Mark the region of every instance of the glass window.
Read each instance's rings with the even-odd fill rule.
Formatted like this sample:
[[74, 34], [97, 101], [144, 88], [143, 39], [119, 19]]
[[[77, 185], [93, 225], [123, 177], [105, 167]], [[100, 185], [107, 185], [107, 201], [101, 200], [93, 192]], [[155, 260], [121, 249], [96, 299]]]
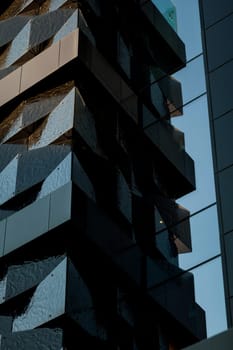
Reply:
[[233, 109], [232, 89], [233, 71], [233, 60], [232, 60], [210, 73], [209, 78], [210, 76], [210, 90], [212, 102], [213, 117], [216, 118], [223, 114], [227, 113]]
[[195, 286], [195, 294], [196, 302], [204, 309], [206, 313], [207, 335], [209, 337], [214, 335], [227, 329], [226, 314], [224, 293], [223, 284], [222, 267], [221, 258], [219, 257], [215, 259], [192, 270], [194, 276]]
[[203, 96], [184, 107], [183, 116], [181, 117], [172, 118], [173, 125], [185, 133], [185, 148], [188, 154], [193, 158], [195, 166], [196, 186], [196, 191], [190, 193], [178, 200], [178, 202], [193, 213], [215, 202], [215, 189], [213, 169], [211, 146], [209, 127], [208, 109], [206, 96]]
[[221, 206], [222, 217], [223, 227], [223, 231], [226, 232], [231, 231], [233, 228], [233, 220], [232, 209], [233, 187], [233, 166], [230, 167], [219, 173], [220, 194], [221, 198], [220, 202]]
[[195, 59], [189, 62], [186, 67], [174, 74], [175, 79], [176, 79], [181, 82], [182, 87], [183, 103], [183, 104], [187, 104], [190, 101], [196, 98], [202, 94], [206, 92], [205, 75], [204, 68], [203, 55], [199, 56]]
[[216, 205], [201, 212], [190, 217], [190, 221], [192, 242], [192, 252], [179, 255], [179, 266], [183, 269], [188, 269], [197, 265], [206, 260], [211, 258], [216, 255], [220, 254], [219, 234], [218, 225], [218, 221]]
[[229, 0], [204, 0], [206, 1], [202, 1], [206, 26], [207, 27], [211, 25], [215, 22], [216, 22], [225, 17], [229, 14], [233, 12], [233, 2]]
[[122, 36], [118, 33], [118, 61], [121, 67], [126, 74], [129, 79], [130, 77], [130, 73], [131, 69], [130, 62], [131, 61], [130, 52]]
[[152, 0], [152, 1], [159, 10], [164, 17], [171, 26], [176, 32], [177, 29], [177, 22], [176, 9], [172, 1], [170, 0]]
[[198, 0], [172, 0], [176, 8], [177, 22], [177, 32], [178, 34], [185, 44], [186, 48], [186, 52], [187, 60], [189, 60], [202, 52], [201, 32], [200, 25], [199, 9]]
[[230, 232], [230, 233], [224, 236], [225, 248], [225, 259], [227, 275], [228, 283], [228, 292], [230, 297], [232, 297], [233, 295], [233, 257], [232, 253], [233, 249], [233, 232]]
[[207, 56], [208, 54], [208, 67], [210, 71], [230, 60], [233, 58], [233, 53], [232, 36], [227, 33], [232, 32], [233, 28], [233, 14], [232, 14], [208, 29], [206, 32]]
[[218, 168], [218, 170], [222, 170], [224, 168], [233, 164], [233, 152], [230, 151], [233, 149], [233, 140], [232, 136], [233, 128], [233, 111], [230, 112], [220, 118], [216, 119], [214, 122], [214, 129], [215, 135], [216, 149]]

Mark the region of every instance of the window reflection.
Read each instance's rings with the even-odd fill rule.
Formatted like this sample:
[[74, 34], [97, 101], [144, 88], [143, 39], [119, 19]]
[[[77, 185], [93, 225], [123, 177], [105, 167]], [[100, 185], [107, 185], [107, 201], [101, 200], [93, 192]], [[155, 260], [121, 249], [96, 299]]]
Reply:
[[201, 33], [200, 24], [199, 7], [198, 0], [172, 0], [176, 8], [177, 22], [177, 32], [178, 34], [185, 44], [186, 48], [186, 52], [187, 60], [189, 60], [202, 52]]
[[177, 24], [176, 9], [173, 3], [173, 1], [169, 0], [152, 0], [152, 1], [159, 10], [164, 17], [174, 30], [177, 31]]
[[178, 81], [180, 81], [182, 86], [183, 104], [187, 104], [190, 101], [196, 98], [202, 94], [206, 92], [205, 75], [204, 68], [203, 55], [201, 55], [196, 58], [188, 63], [186, 67], [177, 72], [174, 76]]
[[209, 337], [227, 329], [225, 304], [223, 284], [222, 267], [221, 257], [215, 259], [192, 270], [194, 276], [195, 284], [195, 294], [196, 302], [204, 309], [206, 313], [207, 335]]
[[191, 213], [198, 211], [211, 204], [216, 201], [215, 193], [215, 189], [213, 169], [209, 124], [208, 111], [206, 95], [196, 100], [184, 107], [183, 116], [174, 118], [172, 120], [173, 125], [185, 133], [185, 148], [187, 152], [192, 158], [194, 160], [196, 181], [196, 191], [193, 192], [179, 199], [178, 202], [185, 207], [189, 209]]
[[194, 215], [190, 219], [191, 230], [192, 236], [192, 252], [179, 255], [179, 266], [184, 269], [188, 269], [194, 266], [219, 254], [220, 254], [219, 235], [218, 224], [217, 209], [215, 204], [214, 206], [199, 213]]

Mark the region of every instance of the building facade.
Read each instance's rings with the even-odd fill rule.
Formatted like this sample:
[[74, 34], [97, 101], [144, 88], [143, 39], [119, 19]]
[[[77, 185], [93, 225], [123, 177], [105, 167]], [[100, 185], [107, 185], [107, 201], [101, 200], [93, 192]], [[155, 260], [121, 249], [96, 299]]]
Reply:
[[218, 218], [216, 201], [212, 155], [210, 130], [209, 125], [209, 116], [205, 76], [203, 52], [201, 33], [200, 12], [198, 0], [173, 0], [176, 10], [177, 25], [176, 28], [178, 34], [184, 42], [186, 47], [186, 66], [173, 75], [178, 80], [181, 82], [183, 90], [183, 116], [177, 116], [172, 119], [172, 124], [184, 132], [185, 138], [185, 147], [187, 151], [191, 156], [195, 163], [196, 185], [196, 190], [178, 199], [178, 203], [185, 207], [189, 208], [190, 212], [189, 222], [191, 226], [192, 244], [192, 252], [179, 255], [179, 264], [182, 269], [193, 273], [195, 282], [195, 296], [198, 303], [206, 312], [207, 335], [211, 336], [225, 330], [227, 326], [226, 317], [224, 291], [222, 272], [222, 265], [221, 250], [219, 240]]
[[233, 106], [232, 97], [231, 82], [233, 74], [233, 46], [231, 38], [231, 34], [233, 31], [233, 4], [231, 0], [215, 1], [202, 0], [200, 3], [202, 30], [205, 56], [205, 65], [208, 97], [212, 144], [214, 160], [214, 166], [217, 200], [220, 234], [220, 238], [222, 255], [227, 312], [228, 326], [233, 327], [233, 236], [232, 232], [233, 228], [232, 209], [231, 200], [233, 193], [233, 184], [232, 186], [233, 174], [232, 138], [233, 128], [233, 115], [232, 110]]
[[232, 349], [233, 337], [233, 329], [230, 329], [207, 339], [202, 341], [198, 343], [185, 348], [185, 350], [210, 350], [208, 349], [215, 350], [223, 349], [226, 350], [230, 350]]
[[185, 46], [176, 33], [176, 14], [173, 6], [161, 7], [161, 2], [122, 0], [111, 1], [107, 0], [7, 0], [0, 7], [0, 206], [0, 321], [1, 349], [21, 350], [48, 349], [53, 350], [85, 348], [122, 350], [139, 349], [177, 350], [205, 338], [205, 313], [195, 300], [193, 273], [180, 269], [178, 255], [192, 251], [189, 211], [177, 203], [177, 199], [195, 189], [194, 163], [185, 150], [183, 133], [172, 125], [171, 119], [183, 113], [181, 85], [172, 75], [186, 65]]

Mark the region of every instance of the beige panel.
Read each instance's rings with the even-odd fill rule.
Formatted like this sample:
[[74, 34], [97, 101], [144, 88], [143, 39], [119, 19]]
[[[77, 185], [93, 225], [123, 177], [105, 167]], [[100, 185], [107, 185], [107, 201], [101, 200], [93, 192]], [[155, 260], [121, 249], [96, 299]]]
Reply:
[[0, 106], [11, 100], [13, 98], [18, 95], [20, 90], [20, 86], [21, 72], [22, 68], [20, 67], [2, 79], [0, 81]]
[[22, 66], [22, 72], [21, 87], [20, 92], [24, 91], [38, 82], [52, 73], [58, 68], [59, 60], [59, 50], [60, 42], [58, 42]]
[[78, 56], [78, 51], [79, 33], [79, 29], [74, 31], [61, 40], [60, 45], [60, 49], [59, 66], [62, 66]]

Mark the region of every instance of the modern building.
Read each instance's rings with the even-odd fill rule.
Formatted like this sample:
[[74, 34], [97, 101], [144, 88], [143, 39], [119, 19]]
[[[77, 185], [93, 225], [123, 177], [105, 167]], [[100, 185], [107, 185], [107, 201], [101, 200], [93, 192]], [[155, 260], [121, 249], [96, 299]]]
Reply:
[[192, 244], [192, 252], [179, 255], [179, 263], [181, 268], [193, 273], [195, 282], [195, 296], [198, 303], [205, 311], [208, 337], [212, 336], [226, 329], [227, 328], [222, 271], [221, 252], [219, 240], [218, 218], [215, 192], [214, 175], [209, 124], [209, 118], [203, 54], [204, 49], [202, 45], [200, 15], [199, 5], [198, 0], [172, 0], [176, 8], [177, 28], [178, 34], [185, 44], [186, 50], [186, 66], [173, 75], [177, 79], [181, 82], [183, 90], [183, 116], [178, 116], [171, 119], [173, 125], [184, 132], [186, 150], [191, 156], [195, 164], [196, 186], [196, 190], [178, 199], [178, 203], [189, 209], [190, 213], [189, 221], [191, 226]]
[[189, 211], [177, 203], [178, 199], [195, 189], [194, 162], [185, 150], [183, 133], [173, 126], [171, 120], [183, 113], [181, 85], [172, 75], [186, 65], [185, 47], [176, 32], [176, 11], [169, 0], [164, 8], [165, 2], [122, 0], [6, 0], [0, 7], [0, 140], [0, 319], [1, 349], [21, 350], [48, 349], [52, 350], [89, 348], [115, 350], [177, 350], [206, 338], [205, 313], [195, 300], [193, 273], [180, 269], [178, 256], [192, 251]]
[[[231, 84], [233, 73], [233, 47], [231, 37], [233, 30], [233, 4], [231, 0], [220, 1], [199, 0], [201, 25], [207, 92], [209, 110], [210, 130], [213, 156], [215, 184], [216, 188], [216, 202], [218, 211], [218, 215], [220, 236], [220, 250], [224, 279], [225, 298], [227, 319], [227, 324], [230, 329], [215, 336], [187, 348], [187, 350], [198, 350], [217, 349], [232, 350], [232, 345], [233, 323], [233, 267], [232, 214], [231, 200], [233, 193], [233, 188], [232, 183], [233, 177], [232, 166], [233, 162], [232, 153], [232, 135], [233, 131], [232, 112], [232, 97]], [[215, 312], [214, 317], [219, 320], [223, 320], [223, 315]], [[219, 281], [217, 278], [215, 286], [218, 286]], [[215, 295], [215, 288], [211, 293]]]
[[202, 25], [202, 29], [205, 57], [205, 62], [209, 109], [214, 166], [217, 200], [220, 234], [221, 247], [223, 266], [227, 316], [229, 328], [233, 326], [233, 222], [233, 211], [231, 202], [233, 194], [233, 154], [232, 150], [233, 120], [233, 96], [231, 87], [231, 83], [233, 75], [233, 46], [231, 38], [231, 34], [233, 31], [233, 4], [231, 0], [217, 1], [210, 1], [206, 0], [200, 2]]
[[232, 349], [233, 337], [233, 329], [230, 329], [207, 339], [202, 341], [198, 343], [185, 348], [185, 350], [210, 350], [208, 349], [215, 350], [223, 349], [226, 350], [230, 350]]

